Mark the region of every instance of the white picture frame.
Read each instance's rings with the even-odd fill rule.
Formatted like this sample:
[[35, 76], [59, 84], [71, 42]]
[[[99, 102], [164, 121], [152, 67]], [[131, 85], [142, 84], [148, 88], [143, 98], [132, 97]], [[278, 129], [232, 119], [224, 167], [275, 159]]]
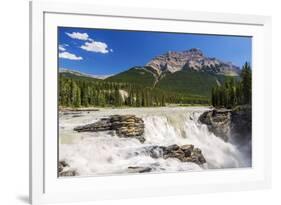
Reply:
[[[30, 2], [30, 120], [30, 203], [39, 204], [54, 202], [69, 202], [93, 200], [172, 195], [226, 191], [236, 191], [254, 189], [267, 188], [271, 187], [271, 55], [271, 18], [263, 16], [183, 11], [171, 10], [112, 7], [77, 3], [67, 3], [40, 1]], [[60, 26], [114, 28], [159, 31], [238, 35], [253, 36], [253, 148], [253, 167], [249, 169], [217, 170], [202, 172], [172, 173], [119, 176], [84, 177], [62, 179], [57, 177], [57, 96], [53, 94], [57, 87], [57, 73], [52, 69], [57, 63], [57, 49], [56, 28]]]

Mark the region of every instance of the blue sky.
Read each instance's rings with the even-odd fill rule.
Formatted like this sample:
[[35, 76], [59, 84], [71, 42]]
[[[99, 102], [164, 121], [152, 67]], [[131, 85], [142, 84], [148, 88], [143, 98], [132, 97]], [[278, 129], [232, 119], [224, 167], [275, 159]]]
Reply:
[[214, 57], [227, 62], [231, 62], [236, 65], [241, 67], [246, 61], [251, 62], [252, 48], [252, 42], [250, 37], [226, 36], [210, 35], [188, 34], [153, 32], [129, 31], [113, 30], [78, 28], [72, 28], [58, 27], [58, 35], [59, 67], [78, 71], [89, 74], [98, 75], [109, 75], [118, 73], [128, 69], [134, 66], [139, 66], [144, 65], [156, 56], [171, 51], [179, 51], [188, 50], [192, 48], [198, 48], [208, 57]]

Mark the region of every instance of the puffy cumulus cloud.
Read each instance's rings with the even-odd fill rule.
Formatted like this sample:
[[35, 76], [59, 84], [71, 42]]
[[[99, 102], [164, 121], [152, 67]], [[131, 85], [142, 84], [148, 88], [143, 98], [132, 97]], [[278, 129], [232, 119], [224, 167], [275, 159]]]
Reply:
[[[83, 45], [80, 46], [81, 49], [91, 52], [93, 52], [105, 54], [109, 52], [113, 52], [113, 50], [108, 48], [108, 45], [104, 42], [95, 41], [94, 39], [90, 38], [90, 36], [86, 33], [74, 32], [70, 33], [66, 32], [66, 36], [67, 34], [70, 38], [75, 39], [86, 41]], [[65, 49], [63, 45], [62, 44], [60, 48], [59, 46], [60, 51], [66, 51], [62, 49]]]
[[83, 60], [83, 58], [79, 56], [77, 56], [74, 54], [67, 52], [62, 52], [60, 53], [59, 54], [59, 58], [69, 59], [70, 60]]
[[86, 43], [79, 48], [86, 50], [87, 51], [101, 53], [105, 54], [109, 52], [107, 44], [103, 42], [99, 42], [97, 41], [91, 40], [91, 42], [84, 42]]
[[67, 35], [71, 38], [81, 40], [85, 40], [83, 41], [89, 40], [89, 35], [86, 33], [75, 32], [69, 33], [66, 32]]

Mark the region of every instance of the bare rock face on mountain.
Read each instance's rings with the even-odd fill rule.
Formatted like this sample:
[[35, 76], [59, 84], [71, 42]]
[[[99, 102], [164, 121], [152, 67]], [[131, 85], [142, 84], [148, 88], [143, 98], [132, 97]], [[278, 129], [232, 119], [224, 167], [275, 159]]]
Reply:
[[170, 51], [162, 55], [157, 56], [147, 63], [147, 66], [151, 67], [154, 73], [155, 73], [159, 76], [164, 73], [167, 72], [173, 73], [185, 69], [194, 70], [192, 71], [212, 72], [216, 74], [235, 76], [239, 75], [239, 67], [234, 65], [231, 63], [224, 62], [214, 58], [205, 57], [201, 50], [194, 48], [192, 49], [181, 52]]

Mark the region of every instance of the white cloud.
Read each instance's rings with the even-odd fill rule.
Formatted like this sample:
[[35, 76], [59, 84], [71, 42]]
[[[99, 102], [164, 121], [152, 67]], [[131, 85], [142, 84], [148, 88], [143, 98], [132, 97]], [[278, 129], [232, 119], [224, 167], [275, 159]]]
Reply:
[[66, 31], [66, 34], [70, 37], [74, 39], [83, 40], [85, 41], [89, 39], [89, 35], [86, 33], [81, 33], [77, 32], [67, 33]]
[[59, 58], [69, 59], [70, 60], [83, 60], [83, 58], [79, 56], [77, 56], [74, 54], [67, 52], [62, 52], [60, 53], [59, 54]]
[[59, 51], [66, 51], [66, 50], [63, 45], [59, 45]]
[[109, 52], [107, 44], [103, 42], [100, 42], [92, 40], [91, 42], [84, 42], [86, 43], [79, 48], [81, 48], [87, 51], [93, 52], [102, 53], [104, 54]]
[[113, 52], [113, 49], [110, 49], [110, 52]]
[[[108, 45], [106, 43], [102, 42], [96, 41], [89, 37], [90, 36], [86, 33], [82, 33], [76, 32], [68, 33], [66, 32], [67, 35], [72, 38], [75, 39], [86, 41], [80, 48], [87, 51], [92, 52], [102, 53], [105, 54], [109, 52], [113, 52], [113, 50], [112, 49], [108, 49]], [[66, 51], [64, 49], [63, 45], [61, 51]]]

